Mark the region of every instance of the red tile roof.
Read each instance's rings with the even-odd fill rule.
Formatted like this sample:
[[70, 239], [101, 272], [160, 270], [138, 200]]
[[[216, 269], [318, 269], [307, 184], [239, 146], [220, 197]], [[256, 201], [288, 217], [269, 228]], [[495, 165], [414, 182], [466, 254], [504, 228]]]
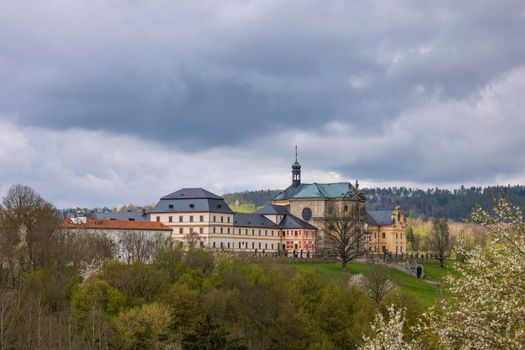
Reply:
[[88, 229], [102, 229], [125, 230], [145, 230], [168, 231], [172, 231], [171, 228], [159, 222], [142, 221], [116, 220], [102, 220], [90, 219], [88, 218], [86, 223], [75, 224], [69, 219], [65, 220], [62, 225], [63, 228], [73, 229], [77, 228]]

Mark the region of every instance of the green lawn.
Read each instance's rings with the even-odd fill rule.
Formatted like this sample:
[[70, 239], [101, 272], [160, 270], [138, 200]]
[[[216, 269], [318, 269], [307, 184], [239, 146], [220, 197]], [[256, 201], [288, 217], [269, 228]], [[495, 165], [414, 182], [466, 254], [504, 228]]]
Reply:
[[[436, 299], [439, 294], [439, 287], [437, 287], [421, 281], [410, 275], [394, 269], [392, 269], [393, 276], [397, 284], [408, 292], [412, 294], [424, 305], [428, 306], [435, 302]], [[297, 269], [304, 270], [310, 269], [315, 270], [327, 277], [343, 281], [349, 278], [348, 273], [341, 271], [341, 265], [336, 263], [294, 263], [290, 265]], [[377, 265], [369, 264], [350, 264], [346, 267], [351, 274], [358, 274], [377, 267]]]
[[444, 267], [442, 267], [438, 264], [423, 264], [426, 277], [424, 278], [431, 280], [437, 280], [441, 281], [446, 275], [450, 274], [454, 274], [456, 273], [454, 269], [452, 267], [452, 262], [447, 261]]

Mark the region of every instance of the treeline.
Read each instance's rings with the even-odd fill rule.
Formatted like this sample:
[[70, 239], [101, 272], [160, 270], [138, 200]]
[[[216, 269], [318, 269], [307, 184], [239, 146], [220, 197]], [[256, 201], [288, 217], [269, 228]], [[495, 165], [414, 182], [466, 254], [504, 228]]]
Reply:
[[[495, 199], [506, 197], [514, 206], [525, 207], [525, 186], [519, 185], [513, 186], [466, 187], [462, 186], [458, 189], [452, 190], [435, 188], [426, 190], [415, 189], [403, 187], [375, 188], [364, 188], [363, 191], [367, 198], [367, 208], [374, 210], [389, 210], [399, 203], [408, 214], [413, 217], [436, 217], [440, 216], [457, 221], [467, 219], [475, 206], [479, 204], [483, 209], [488, 210], [493, 207]], [[257, 207], [270, 203], [273, 197], [278, 194], [279, 190], [268, 190], [264, 191], [248, 191], [223, 195], [228, 204], [242, 203], [252, 203]]]
[[507, 198], [513, 205], [521, 207], [525, 204], [525, 186], [516, 185], [514, 186], [467, 187], [462, 186], [458, 189], [453, 190], [441, 189], [437, 188], [425, 190], [414, 189], [402, 187], [385, 188], [367, 188], [363, 190], [367, 198], [367, 208], [374, 209], [392, 209], [398, 202], [402, 207], [410, 216], [437, 217], [443, 217], [454, 220], [459, 221], [469, 218], [472, 211], [479, 204], [485, 211], [493, 208], [495, 201], [500, 198]]
[[[215, 253], [190, 245], [185, 248], [168, 238], [158, 242], [144, 253], [133, 252], [133, 263], [118, 262], [112, 240], [104, 235], [74, 233], [60, 228], [60, 219], [54, 207], [27, 186], [15, 186], [9, 191], [0, 208], [0, 349], [269, 349], [356, 349], [370, 331], [369, 324], [377, 310], [386, 313], [387, 304], [406, 308], [414, 320], [422, 311], [418, 301], [412, 296], [398, 290], [378, 298], [365, 287], [377, 284], [378, 276], [366, 276], [373, 282], [364, 287], [351, 286], [344, 282], [327, 279], [314, 271], [298, 271], [285, 264], [277, 264], [271, 261], [243, 262], [227, 253]], [[132, 245], [144, 246], [138, 235]], [[380, 275], [379, 280], [386, 281], [387, 275]]]

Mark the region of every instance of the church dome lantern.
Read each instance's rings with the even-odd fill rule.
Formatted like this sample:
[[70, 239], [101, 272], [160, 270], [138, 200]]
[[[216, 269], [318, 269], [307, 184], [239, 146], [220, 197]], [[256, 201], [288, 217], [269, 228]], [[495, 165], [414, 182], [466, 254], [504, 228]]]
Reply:
[[292, 187], [296, 187], [300, 186], [301, 182], [301, 166], [297, 158], [297, 146], [295, 146], [295, 161], [292, 165]]

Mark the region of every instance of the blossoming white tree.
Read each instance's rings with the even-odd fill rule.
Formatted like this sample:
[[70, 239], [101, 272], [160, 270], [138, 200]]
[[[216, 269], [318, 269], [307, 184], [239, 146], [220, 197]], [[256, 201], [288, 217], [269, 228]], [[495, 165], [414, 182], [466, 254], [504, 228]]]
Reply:
[[371, 325], [372, 334], [371, 337], [364, 336], [364, 346], [361, 347], [361, 350], [407, 350], [412, 349], [412, 345], [406, 342], [403, 338], [402, 330], [404, 322], [404, 312], [401, 310], [395, 310], [393, 306], [388, 307], [388, 319], [386, 320], [380, 312], [378, 312], [373, 323]]
[[427, 314], [424, 327], [444, 349], [524, 349], [525, 339], [525, 224], [521, 210], [512, 207], [507, 200], [502, 199], [496, 204], [493, 216], [478, 208], [474, 213], [473, 219], [479, 222], [487, 229], [490, 238], [485, 247], [479, 247], [469, 251], [460, 247], [458, 253], [466, 257], [465, 263], [457, 266], [458, 276], [448, 276], [446, 290], [447, 297], [443, 300], [441, 309]]
[[[525, 222], [519, 209], [512, 207], [507, 200], [500, 200], [496, 205], [492, 215], [480, 209], [474, 212], [473, 219], [479, 222], [487, 229], [490, 238], [485, 246], [469, 250], [459, 247], [457, 253], [465, 256], [465, 262], [456, 266], [458, 273], [447, 278], [444, 288], [445, 297], [441, 302], [440, 307], [426, 313], [417, 328], [420, 336], [417, 340], [417, 348], [446, 349], [478, 349], [482, 350], [525, 349]], [[401, 336], [403, 317], [395, 314], [387, 323], [376, 320], [374, 327], [375, 337], [368, 338], [364, 349], [396, 349], [404, 343]], [[391, 330], [378, 333], [376, 328], [391, 327]], [[380, 343], [390, 341], [391, 347], [378, 347]], [[408, 344], [406, 348], [415, 347], [415, 344]]]

